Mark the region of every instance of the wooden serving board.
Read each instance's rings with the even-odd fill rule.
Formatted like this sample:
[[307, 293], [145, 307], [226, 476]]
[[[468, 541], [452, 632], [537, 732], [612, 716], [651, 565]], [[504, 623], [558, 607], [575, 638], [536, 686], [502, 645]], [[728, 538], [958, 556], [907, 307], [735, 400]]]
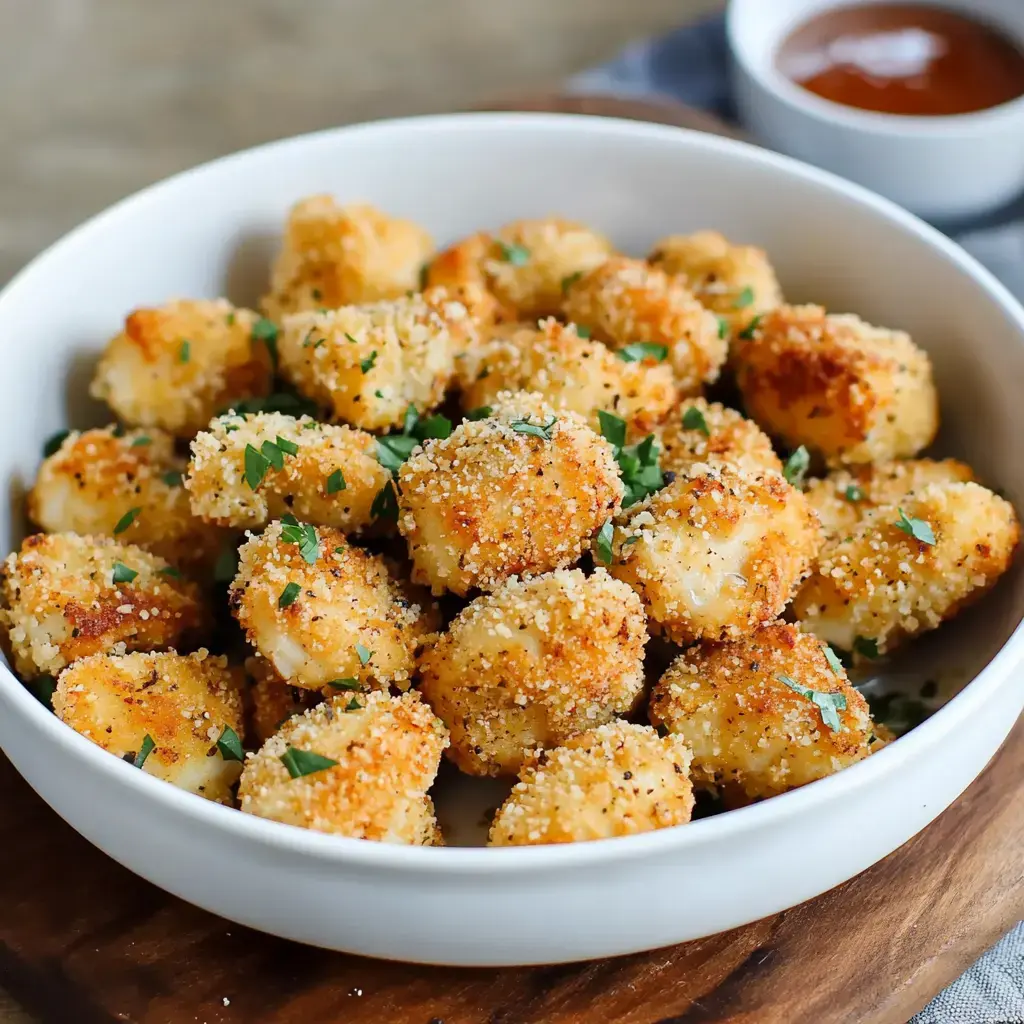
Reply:
[[[431, 968], [379, 962], [302, 947], [239, 927], [181, 902], [130, 874], [87, 843], [43, 804], [0, 756], [0, 984], [38, 1020], [50, 1024], [255, 1024], [770, 1024], [902, 1024], [1024, 915], [1024, 744], [1021, 724], [987, 770], [944, 815], [894, 854], [846, 884], [791, 911], [718, 936], [657, 952], [571, 966], [497, 970]], [[706, 116], [678, 106], [578, 97], [549, 96], [492, 105], [504, 109], [557, 109], [651, 120], [708, 130], [725, 129]]]

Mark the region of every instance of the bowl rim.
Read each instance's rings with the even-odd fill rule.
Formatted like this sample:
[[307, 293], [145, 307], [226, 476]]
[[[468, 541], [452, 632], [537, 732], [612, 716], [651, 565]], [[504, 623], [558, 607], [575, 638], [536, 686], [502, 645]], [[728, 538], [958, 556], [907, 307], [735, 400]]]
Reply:
[[[169, 814], [250, 842], [312, 859], [374, 870], [435, 874], [510, 875], [605, 864], [696, 849], [814, 813], [821, 805], [875, 785], [906, 762], [944, 741], [1001, 687], [1024, 658], [1024, 621], [1019, 621], [1001, 648], [961, 691], [914, 730], [870, 757], [828, 777], [757, 804], [679, 826], [628, 836], [568, 844], [525, 847], [423, 847], [394, 845], [321, 833], [265, 819], [214, 803], [131, 767], [68, 727], [36, 699], [0, 659], [0, 702], [24, 719], [25, 724], [116, 786], [132, 788]], [[829, 172], [742, 141], [668, 125], [588, 115], [523, 112], [470, 112], [378, 120], [285, 138], [233, 153], [167, 177], [125, 198], [85, 221], [38, 254], [0, 290], [0, 323], [12, 298], [53, 260], [146, 205], [160, 201], [165, 191], [208, 173], [308, 147], [329, 146], [338, 139], [357, 140], [362, 136], [476, 132], [482, 128], [513, 132], [540, 132], [565, 138], [592, 136], [628, 145], [645, 140], [661, 147], [702, 149], [725, 159], [755, 163], [831, 193], [881, 218], [939, 254], [974, 281], [1017, 327], [1019, 345], [1024, 343], [1024, 309], [1005, 286], [955, 242], [889, 200]]]
[[[995, 106], [961, 114], [931, 116], [898, 114], [853, 107], [824, 98], [804, 88], [781, 73], [774, 58], [786, 35], [774, 37], [756, 52], [768, 51], [771, 57], [766, 66], [754, 57], [752, 49], [742, 43], [739, 23], [743, 9], [760, 0], [729, 0], [725, 16], [728, 47], [734, 59], [760, 88], [790, 108], [834, 130], [838, 127], [890, 137], [911, 136], [911, 140], [941, 141], [953, 145], [963, 144], [963, 136], [989, 134], [1004, 128], [1006, 119], [1024, 115], [1024, 94]], [[831, 6], [823, 10], [849, 6], [853, 0], [829, 0]], [[1014, 43], [1021, 49], [1021, 40], [1014, 38]], [[880, 4], [886, 0], [871, 0]]]

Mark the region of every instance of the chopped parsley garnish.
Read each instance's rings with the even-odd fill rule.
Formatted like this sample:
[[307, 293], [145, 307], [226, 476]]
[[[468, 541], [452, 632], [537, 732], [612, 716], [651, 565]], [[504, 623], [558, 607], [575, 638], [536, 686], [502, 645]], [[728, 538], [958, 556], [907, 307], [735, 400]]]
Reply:
[[387, 522], [397, 522], [399, 509], [394, 484], [389, 481], [376, 495], [371, 506], [371, 515], [374, 519], [378, 519]]
[[276, 369], [278, 362], [278, 354], [277, 343], [279, 332], [278, 326], [271, 320], [261, 317], [253, 325], [251, 333], [251, 339], [262, 342], [266, 345], [272, 364]]
[[759, 314], [752, 319], [747, 326], [739, 333], [738, 338], [746, 340], [750, 340], [754, 337], [754, 333], [757, 329], [764, 316]]
[[302, 348], [307, 348], [311, 347], [316, 349], [325, 344], [326, 338], [320, 338], [314, 341], [313, 338], [316, 328], [310, 328], [305, 337], [302, 343]]
[[305, 751], [289, 745], [284, 754], [280, 756], [280, 760], [287, 770], [291, 778], [295, 779], [336, 766], [339, 762], [310, 751]]
[[349, 332], [344, 332], [344, 336], [347, 340], [349, 342], [353, 344], [359, 344], [358, 340]]
[[718, 316], [718, 335], [719, 339], [724, 339], [727, 337], [729, 326], [728, 321], [723, 316]]
[[293, 604], [301, 591], [300, 585], [292, 581], [287, 583], [280, 595], [278, 599], [278, 607], [282, 609], [286, 608]]
[[926, 521], [907, 516], [903, 509], [898, 509], [900, 518], [894, 525], [902, 531], [919, 542], [930, 546], [936, 544], [936, 538], [931, 524]]
[[627, 362], [640, 362], [646, 360], [652, 360], [660, 363], [667, 358], [669, 350], [667, 345], [645, 342], [638, 342], [626, 346], [617, 352], [618, 357]]
[[920, 699], [896, 692], [880, 694], [866, 694], [873, 720], [884, 724], [897, 735], [902, 735], [922, 722], [929, 716], [930, 710]]
[[575, 330], [578, 337], [582, 339], [590, 339], [592, 332], [590, 327], [586, 325], [575, 325]]
[[352, 697], [342, 710], [346, 712], [350, 712], [363, 709], [362, 706], [355, 697]]
[[284, 453], [290, 455], [296, 455], [300, 447], [295, 443], [283, 438], [279, 435], [275, 439], [275, 444], [278, 449]]
[[566, 295], [571, 287], [583, 276], [583, 271], [577, 271], [561, 279], [561, 290], [563, 295]]
[[501, 256], [502, 260], [516, 266], [523, 266], [529, 261], [530, 255], [530, 250], [522, 245], [516, 244], [508, 244], [498, 240], [497, 243]]
[[185, 364], [190, 361], [191, 345], [189, 340], [182, 340], [179, 347], [178, 354], [178, 363]]
[[845, 500], [856, 503], [864, 500], [865, 496], [864, 491], [857, 485], [852, 484], [847, 486], [844, 492]]
[[282, 526], [281, 531], [282, 539], [287, 543], [298, 545], [301, 557], [309, 564], [314, 564], [319, 556], [319, 539], [315, 526], [307, 523], [300, 523], [294, 515], [289, 514], [281, 517]]
[[811, 700], [820, 710], [823, 723], [833, 732], [839, 731], [841, 727], [838, 712], [847, 709], [847, 702], [845, 694], [841, 692], [829, 693], [814, 690], [804, 686], [794, 680], [789, 676], [780, 674], [776, 678], [802, 696]]
[[710, 431], [704, 414], [702, 410], [695, 406], [690, 406], [683, 415], [682, 424], [685, 429], [692, 430], [696, 430], [704, 434], [705, 437], [710, 437]]
[[346, 490], [347, 486], [341, 469], [336, 469], [329, 474], [326, 480], [326, 494], [332, 495], [340, 492]]
[[158, 570], [157, 569], [157, 574], [170, 578], [177, 579], [182, 579], [182, 573], [176, 568], [172, 566], [166, 566]]
[[132, 440], [130, 447], [136, 447], [147, 446], [152, 443], [152, 438], [146, 435], [142, 435]]
[[235, 324], [236, 316], [233, 311], [226, 315], [225, 321], [228, 326], [232, 326]]
[[261, 444], [260, 452], [270, 465], [277, 470], [282, 470], [284, 466], [284, 451], [273, 442], [266, 440]]
[[56, 681], [51, 675], [39, 675], [25, 684], [29, 690], [38, 701], [52, 710], [52, 698], [56, 688]]
[[214, 581], [220, 583], [228, 583], [232, 581], [238, 572], [238, 550], [234, 547], [228, 546], [221, 550], [214, 565]]
[[63, 430], [54, 434], [44, 443], [43, 450], [43, 456], [47, 458], [55, 454], [61, 447], [70, 434], [70, 430]]
[[316, 403], [292, 392], [276, 392], [268, 396], [261, 398], [251, 398], [234, 403], [230, 410], [224, 410], [224, 412], [233, 411], [240, 415], [245, 415], [263, 412], [277, 412], [294, 416], [297, 418], [303, 415], [316, 416], [319, 412]]
[[182, 485], [183, 475], [181, 471], [173, 470], [163, 474], [161, 478], [164, 483], [168, 486], [174, 487]]
[[118, 521], [114, 527], [113, 532], [115, 536], [127, 530], [138, 517], [142, 511], [141, 507], [135, 507], [128, 510]]
[[420, 444], [416, 438], [401, 434], [382, 437], [377, 439], [377, 457], [379, 464], [393, 473], [397, 473], [410, 454]]
[[327, 686], [340, 691], [362, 691], [363, 685], [357, 678], [351, 677], [346, 677], [328, 681]]
[[472, 421], [478, 421], [489, 417], [493, 411], [491, 406], [483, 406], [478, 408], [471, 410], [465, 414], [465, 419]]
[[869, 638], [861, 636], [856, 636], [853, 645], [854, 652], [865, 658], [872, 660], [878, 659], [880, 656], [877, 639]]
[[755, 300], [755, 295], [753, 290], [749, 285], [739, 293], [733, 303], [733, 309], [743, 309], [752, 305]]
[[239, 736], [231, 727], [225, 724], [221, 735], [216, 742], [217, 747], [225, 761], [231, 761], [244, 762], [244, 753]]
[[607, 520], [601, 528], [597, 535], [596, 542], [596, 549], [598, 560], [605, 565], [611, 565], [613, 558], [613, 550], [612, 545], [614, 533], [614, 528], [611, 520]]
[[372, 657], [374, 652], [365, 647], [360, 643], [356, 643], [355, 648], [360, 664], [364, 666], [368, 664]]
[[828, 644], [823, 644], [823, 652], [830, 668], [834, 674], [838, 676], [843, 674], [844, 670], [844, 666], [839, 658]]
[[270, 462], [265, 455], [248, 443], [244, 451], [244, 479], [251, 490], [255, 491], [261, 484], [270, 466]]
[[135, 767], [141, 769], [156, 745], [151, 736], [147, 733], [144, 738], [138, 752], [134, 757], [131, 762]]
[[430, 267], [429, 262], [422, 265], [419, 272], [419, 287], [421, 292], [427, 289], [429, 279]]
[[802, 484], [810, 465], [810, 456], [806, 447], [801, 445], [791, 454], [784, 465], [783, 474], [787, 482], [796, 487], [800, 487]]
[[613, 414], [600, 410], [598, 414], [602, 436], [612, 445], [624, 487], [623, 507], [629, 507], [664, 487], [665, 479], [658, 463], [660, 451], [654, 435], [650, 435], [636, 445], [626, 446], [627, 428], [625, 421]]
[[557, 418], [553, 417], [545, 424], [533, 424], [528, 417], [521, 420], [517, 420], [510, 423], [510, 427], [514, 432], [526, 435], [537, 437], [547, 441], [551, 440], [551, 431], [557, 422]]
[[360, 362], [360, 368], [362, 373], [365, 374], [369, 372], [374, 366], [376, 362], [378, 353], [377, 350], [373, 350], [368, 357], [367, 357]]

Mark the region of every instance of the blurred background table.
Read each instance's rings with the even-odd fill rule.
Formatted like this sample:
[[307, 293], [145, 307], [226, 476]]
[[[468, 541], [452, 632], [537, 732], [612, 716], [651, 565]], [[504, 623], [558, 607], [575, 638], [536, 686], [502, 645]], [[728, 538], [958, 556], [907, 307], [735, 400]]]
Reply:
[[[366, 0], [0, 0], [0, 135], [6, 147], [0, 166], [0, 283], [36, 253], [85, 218], [141, 187], [208, 159], [272, 139], [370, 118], [464, 108], [505, 94], [544, 91], [574, 72], [607, 59], [630, 40], [661, 32], [720, 5], [716, 0]], [[32, 1020], [0, 988], [0, 1024], [27, 1024]]]

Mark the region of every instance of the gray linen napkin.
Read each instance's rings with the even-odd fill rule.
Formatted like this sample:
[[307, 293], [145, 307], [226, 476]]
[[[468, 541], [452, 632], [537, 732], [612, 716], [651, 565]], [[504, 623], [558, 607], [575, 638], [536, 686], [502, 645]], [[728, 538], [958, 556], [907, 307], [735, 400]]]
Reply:
[[[572, 92], [639, 97], [654, 95], [670, 96], [733, 121], [736, 117], [728, 78], [728, 49], [721, 15], [682, 28], [662, 38], [634, 44], [611, 63], [576, 75], [568, 84]], [[1024, 1024], [1024, 921], [910, 1021], [910, 1024]], [[974, 223], [936, 225], [954, 237], [992, 271], [1020, 298], [1024, 300], [1024, 198], [1009, 207]]]

